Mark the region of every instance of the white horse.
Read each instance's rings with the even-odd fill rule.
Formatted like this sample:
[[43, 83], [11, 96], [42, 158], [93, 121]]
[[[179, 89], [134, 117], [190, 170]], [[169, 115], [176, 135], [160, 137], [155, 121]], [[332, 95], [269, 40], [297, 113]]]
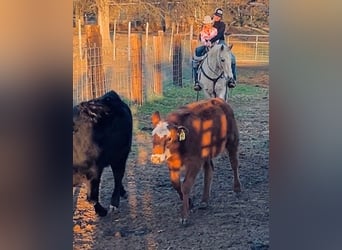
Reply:
[[223, 44], [216, 44], [208, 51], [204, 58], [199, 66], [198, 73], [198, 77], [199, 83], [204, 92], [206, 98], [211, 98], [218, 97], [226, 100], [226, 96], [228, 93], [228, 89], [235, 87], [236, 83], [233, 76], [231, 64], [232, 57], [231, 50], [231, 46], [227, 46]]

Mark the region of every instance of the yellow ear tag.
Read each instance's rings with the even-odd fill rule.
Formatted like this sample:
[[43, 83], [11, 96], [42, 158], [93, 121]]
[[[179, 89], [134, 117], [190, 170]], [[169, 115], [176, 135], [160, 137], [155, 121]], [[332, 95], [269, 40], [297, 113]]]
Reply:
[[183, 129], [182, 128], [179, 134], [179, 141], [181, 141], [185, 140], [185, 133]]

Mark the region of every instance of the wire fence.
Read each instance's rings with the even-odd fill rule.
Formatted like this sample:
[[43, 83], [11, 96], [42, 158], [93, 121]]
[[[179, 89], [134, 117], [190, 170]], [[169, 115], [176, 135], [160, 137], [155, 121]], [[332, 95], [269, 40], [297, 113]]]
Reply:
[[[196, 40], [192, 39], [194, 34], [165, 34], [161, 32], [154, 35], [146, 34], [116, 34], [111, 41], [107, 42], [110, 46], [90, 46], [85, 43], [86, 38], [79, 36], [74, 43], [73, 78], [73, 101], [74, 105], [80, 102], [95, 98], [112, 89], [131, 103], [141, 104], [163, 94], [163, 86], [170, 84], [178, 86], [183, 86], [191, 83], [192, 79], [191, 62], [194, 49], [198, 45]], [[235, 34], [227, 37], [226, 42], [234, 45], [233, 50], [237, 60], [237, 64], [244, 62], [269, 63], [269, 37], [266, 35], [251, 35]]]

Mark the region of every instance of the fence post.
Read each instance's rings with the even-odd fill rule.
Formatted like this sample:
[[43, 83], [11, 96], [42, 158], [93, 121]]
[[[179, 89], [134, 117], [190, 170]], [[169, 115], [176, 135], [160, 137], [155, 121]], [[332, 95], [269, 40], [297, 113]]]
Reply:
[[258, 39], [258, 35], [256, 35], [255, 51], [255, 61], [257, 61], [258, 49], [258, 44], [259, 40]]
[[128, 25], [128, 61], [132, 60], [131, 59], [131, 22], [129, 22]]
[[142, 38], [141, 34], [131, 34], [130, 37], [131, 51], [132, 51], [131, 55], [131, 59], [132, 79], [132, 94], [131, 92], [132, 100], [133, 102], [139, 105], [142, 105], [143, 101], [142, 94], [143, 90], [142, 85]]
[[146, 25], [145, 38], [145, 49], [147, 50], [148, 43], [149, 31], [149, 24], [147, 21]]
[[153, 40], [154, 58], [155, 58], [154, 63], [154, 68], [153, 81], [154, 79], [153, 87], [154, 93], [158, 95], [162, 96], [163, 92], [162, 77], [161, 65], [162, 59], [162, 49], [163, 41], [162, 43], [163, 37], [160, 33], [158, 36], [153, 36]]
[[[193, 24], [191, 24], [190, 28], [189, 43], [189, 47], [190, 55], [192, 55], [192, 47], [193, 33]], [[191, 59], [191, 56], [190, 57]]]
[[113, 39], [112, 37], [113, 43], [112, 41], [113, 47], [113, 61], [115, 61], [116, 57], [116, 31], [117, 21], [115, 18], [114, 22], [113, 33]]
[[105, 92], [104, 73], [102, 61], [102, 40], [100, 32], [100, 27], [97, 25], [85, 25], [86, 36], [87, 42], [87, 75], [88, 83], [90, 83], [86, 88], [88, 89], [87, 93], [91, 93], [89, 97], [87, 94], [87, 98], [95, 98], [104, 94]]
[[174, 30], [175, 26], [173, 21], [172, 25], [171, 30], [170, 45], [169, 50], [169, 62], [171, 62], [171, 59], [173, 46]]
[[183, 87], [182, 86], [182, 54], [181, 39], [181, 35], [177, 34], [174, 37], [173, 57], [173, 84], [176, 85]]
[[82, 55], [82, 41], [81, 26], [81, 19], [78, 19], [78, 30], [79, 46], [79, 50], [80, 60], [82, 61], [83, 56]]
[[191, 55], [191, 60], [192, 58], [192, 57], [194, 54], [195, 50], [198, 45], [198, 40], [194, 39], [192, 39], [191, 42], [191, 53], [190, 51]]

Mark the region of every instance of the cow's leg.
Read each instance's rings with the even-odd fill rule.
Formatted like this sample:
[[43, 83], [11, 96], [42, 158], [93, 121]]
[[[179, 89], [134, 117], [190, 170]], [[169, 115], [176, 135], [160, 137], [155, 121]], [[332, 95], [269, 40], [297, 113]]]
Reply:
[[178, 170], [172, 169], [171, 168], [169, 172], [171, 183], [173, 187], [177, 192], [178, 193], [181, 200], [183, 200], [183, 195], [181, 189], [180, 175], [180, 171], [177, 169]]
[[96, 214], [97, 214], [102, 217], [107, 215], [107, 211], [99, 202], [99, 187], [102, 171], [104, 169], [99, 168], [95, 178], [94, 178], [88, 182], [89, 184], [88, 189], [88, 193], [87, 198], [89, 202], [94, 203], [94, 207]]
[[213, 163], [211, 159], [204, 162], [204, 186], [202, 200], [200, 206], [201, 209], [204, 209], [208, 207], [208, 201], [210, 194], [212, 180], [213, 174]]
[[183, 205], [182, 209], [180, 222], [184, 225], [187, 224], [188, 219], [191, 205], [190, 194], [193, 185], [195, 181], [197, 175], [200, 169], [201, 168], [196, 165], [198, 164], [192, 164], [185, 167], [187, 168], [184, 181], [181, 186], [183, 197]]
[[241, 186], [239, 178], [238, 167], [239, 167], [238, 152], [238, 148], [237, 143], [233, 146], [229, 146], [227, 147], [232, 170], [233, 170], [234, 183], [233, 188], [234, 192], [241, 192]]
[[119, 205], [120, 201], [120, 196], [124, 197], [128, 197], [127, 196], [126, 192], [122, 184], [122, 180], [124, 176], [126, 163], [126, 160], [122, 160], [122, 161], [114, 163], [111, 164], [111, 166], [114, 178], [114, 189], [112, 194], [110, 207], [110, 211], [114, 210], [114, 211], [118, 210]]

